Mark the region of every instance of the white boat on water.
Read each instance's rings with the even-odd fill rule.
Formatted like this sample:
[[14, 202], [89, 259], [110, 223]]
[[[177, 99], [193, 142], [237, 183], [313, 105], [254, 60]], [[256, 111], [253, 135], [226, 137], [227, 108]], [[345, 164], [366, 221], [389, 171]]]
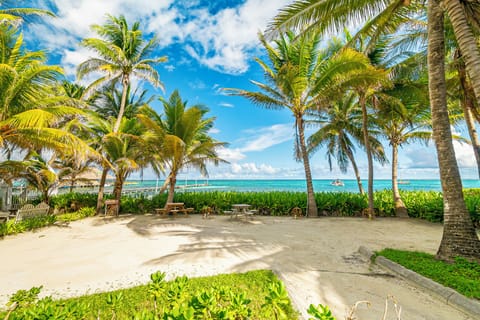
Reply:
[[337, 180], [333, 180], [331, 183], [331, 185], [336, 186], [344, 186], [344, 182], [339, 179], [335, 179]]

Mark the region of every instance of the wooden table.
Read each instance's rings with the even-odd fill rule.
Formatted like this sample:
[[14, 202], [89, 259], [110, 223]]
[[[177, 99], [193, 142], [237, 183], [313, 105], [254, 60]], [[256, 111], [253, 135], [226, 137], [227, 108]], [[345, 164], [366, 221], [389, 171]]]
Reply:
[[189, 212], [193, 212], [193, 208], [185, 208], [184, 203], [177, 203], [171, 202], [173, 203], [167, 203], [164, 208], [155, 209], [155, 213], [165, 216], [170, 214], [175, 215], [178, 213], [182, 213], [186, 216], [187, 216]]
[[245, 216], [253, 214], [249, 211], [251, 205], [247, 204], [233, 204], [232, 207], [232, 217], [238, 218], [240, 216]]

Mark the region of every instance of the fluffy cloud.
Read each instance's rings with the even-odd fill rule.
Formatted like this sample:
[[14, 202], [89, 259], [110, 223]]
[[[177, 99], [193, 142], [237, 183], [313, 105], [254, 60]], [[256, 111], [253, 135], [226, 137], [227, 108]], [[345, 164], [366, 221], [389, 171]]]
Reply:
[[470, 168], [476, 167], [477, 166], [472, 146], [468, 144], [464, 143], [460, 143], [456, 141], [453, 142], [454, 146], [455, 152], [459, 167]]
[[242, 152], [261, 151], [273, 146], [293, 139], [294, 132], [291, 124], [277, 124], [271, 126], [254, 130], [246, 131], [247, 136], [249, 136], [244, 139], [248, 140], [244, 146], [241, 149]]
[[82, 38], [96, 36], [89, 26], [96, 24], [101, 24], [105, 21], [107, 13], [116, 16], [124, 14], [129, 21], [141, 21], [143, 30], [149, 33], [158, 33], [160, 45], [165, 47], [174, 43], [181, 43], [190, 57], [211, 69], [231, 74], [242, 73], [247, 70], [251, 52], [256, 50], [258, 45], [257, 32], [265, 29], [266, 25], [279, 8], [292, 1], [288, 0], [271, 1], [267, 0], [248, 0], [233, 7], [221, 8], [214, 13], [207, 6], [212, 4], [191, 0], [178, 1], [170, 0], [112, 0], [108, 1], [88, 0], [49, 0], [46, 4], [56, 8], [57, 17], [53, 19], [47, 19], [51, 26], [43, 24], [32, 26], [31, 38], [37, 38], [52, 51], [68, 49], [75, 51], [79, 49], [79, 42]]

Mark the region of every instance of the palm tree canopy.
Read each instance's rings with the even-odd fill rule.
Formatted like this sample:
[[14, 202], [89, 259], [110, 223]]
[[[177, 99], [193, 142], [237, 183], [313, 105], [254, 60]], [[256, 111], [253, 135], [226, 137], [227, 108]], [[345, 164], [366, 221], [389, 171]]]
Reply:
[[80, 80], [85, 76], [93, 72], [99, 72], [104, 75], [90, 85], [90, 89], [94, 89], [99, 86], [106, 83], [114, 83], [120, 80], [129, 83], [129, 79], [131, 75], [149, 81], [153, 86], [163, 88], [163, 85], [159, 78], [159, 73], [153, 68], [157, 64], [166, 61], [166, 57], [148, 58], [157, 44], [156, 36], [147, 41], [144, 38], [137, 21], [130, 28], [124, 16], [116, 17], [108, 15], [108, 21], [103, 25], [93, 25], [92, 29], [103, 38], [87, 38], [82, 41], [82, 45], [96, 52], [98, 57], [89, 59], [79, 65], [77, 69], [77, 76]]
[[16, 7], [19, 3], [25, 1], [17, 0], [14, 1], [10, 0], [1, 0], [0, 3], [0, 20], [0, 24], [5, 25], [10, 25], [16, 27], [24, 21], [29, 18], [36, 17], [49, 16], [53, 17], [54, 15], [51, 11], [43, 9], [23, 7], [23, 8]]

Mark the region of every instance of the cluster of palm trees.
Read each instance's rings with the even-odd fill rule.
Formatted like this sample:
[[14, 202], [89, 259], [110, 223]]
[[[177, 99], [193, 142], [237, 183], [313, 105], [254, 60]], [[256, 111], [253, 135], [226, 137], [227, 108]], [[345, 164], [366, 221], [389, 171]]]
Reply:
[[96, 53], [96, 57], [90, 58], [79, 65], [77, 71], [77, 78], [94, 77], [93, 81], [87, 88], [64, 79], [61, 67], [47, 65], [44, 52], [25, 50], [20, 26], [23, 17], [31, 15], [52, 15], [46, 10], [13, 8], [0, 10], [0, 149], [5, 153], [7, 160], [0, 163], [0, 175], [8, 184], [19, 178], [26, 179], [30, 185], [40, 191], [47, 202], [52, 190], [62, 184], [73, 186], [85, 179], [84, 173], [96, 168], [102, 168], [97, 207], [98, 212], [102, 209], [105, 183], [108, 173], [112, 172], [115, 178], [113, 195], [119, 202], [125, 180], [132, 172], [151, 167], [158, 175], [166, 173], [168, 177], [165, 187], [169, 186], [169, 200], [173, 201], [176, 177], [182, 168], [190, 167], [199, 169], [203, 174], [207, 174], [207, 162], [217, 164], [222, 161], [217, 154], [218, 147], [226, 145], [212, 138], [209, 134], [215, 119], [208, 116], [208, 109], [201, 105], [188, 106], [177, 91], [173, 92], [169, 99], [160, 98], [164, 113], [158, 114], [149, 104], [156, 98], [147, 96], [147, 91], [132, 90], [131, 79], [135, 77], [148, 82], [153, 86], [163, 88], [155, 65], [165, 61], [167, 57], [151, 57], [157, 42], [155, 36], [146, 41], [138, 22], [130, 26], [124, 17], [109, 16], [105, 24], [91, 27], [100, 37], [84, 39], [81, 44]]
[[[268, 61], [257, 60], [265, 75], [266, 82], [253, 81], [260, 91], [248, 91], [240, 89], [228, 89], [230, 94], [243, 96], [260, 106], [271, 109], [288, 109], [293, 113], [296, 138], [295, 158], [303, 162], [307, 184], [309, 217], [318, 215], [311, 178], [309, 156], [321, 146], [326, 146], [329, 163], [335, 157], [342, 171], [351, 163], [359, 184], [359, 191], [363, 191], [357, 166], [354, 159], [355, 146], [359, 146], [366, 151], [368, 162], [368, 216], [373, 215], [373, 160], [386, 161], [384, 151], [378, 138], [384, 136], [392, 148], [392, 186], [397, 215], [407, 215], [399, 194], [397, 182], [398, 148], [411, 141], [434, 140], [437, 150], [444, 200], [444, 234], [437, 256], [442, 259], [451, 260], [458, 255], [480, 260], [480, 243], [465, 205], [459, 171], [454, 152], [450, 126], [461, 118], [466, 120], [477, 161], [480, 169], [479, 147], [474, 125], [479, 122], [480, 84], [480, 52], [478, 43], [480, 28], [480, 3], [476, 1], [448, 0], [388, 0], [298, 0], [280, 10], [268, 27], [266, 35], [261, 34], [260, 39], [267, 53]], [[306, 139], [305, 125], [319, 125], [318, 131]], [[340, 40], [335, 39], [318, 44], [333, 32], [342, 35]], [[358, 31], [353, 37], [343, 29], [348, 25]]]

